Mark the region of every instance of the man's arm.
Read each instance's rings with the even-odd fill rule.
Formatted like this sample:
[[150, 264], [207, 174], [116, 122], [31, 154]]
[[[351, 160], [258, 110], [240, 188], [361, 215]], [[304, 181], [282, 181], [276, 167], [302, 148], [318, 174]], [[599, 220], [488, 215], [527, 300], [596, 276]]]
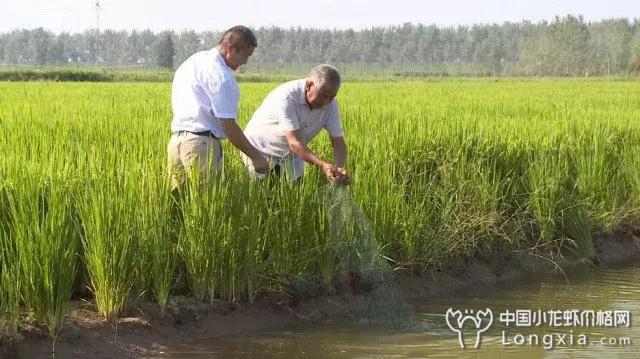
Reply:
[[256, 172], [264, 174], [268, 173], [269, 167], [266, 159], [248, 140], [234, 119], [220, 119], [221, 126], [225, 134], [231, 143], [239, 150], [249, 157], [252, 161]]
[[347, 154], [348, 152], [346, 143], [343, 136], [335, 136], [337, 137], [330, 136], [332, 146], [334, 155], [334, 163], [335, 167], [334, 178], [334, 182], [340, 184], [351, 184], [352, 181], [344, 167], [346, 163]]
[[329, 163], [316, 156], [308, 147], [299, 140], [297, 134], [298, 130], [291, 131], [285, 131], [285, 136], [288, 142], [290, 148], [293, 153], [297, 156], [301, 158], [305, 161], [319, 168], [324, 172], [326, 168], [332, 168], [333, 166]]
[[[340, 166], [335, 166], [317, 157], [310, 149], [299, 140], [296, 131], [285, 131], [285, 136], [289, 144], [290, 148], [294, 154], [306, 161], [320, 168], [327, 180], [332, 183], [348, 184], [351, 183], [351, 179], [346, 175], [346, 171]], [[346, 144], [341, 136], [337, 141], [337, 151], [332, 138], [332, 144], [334, 147], [334, 158], [337, 158], [336, 163], [339, 164], [344, 165], [346, 157]]]
[[343, 168], [346, 163], [347, 154], [348, 152], [346, 143], [343, 136], [335, 137], [330, 137], [333, 150], [334, 161], [334, 165], [339, 168]]

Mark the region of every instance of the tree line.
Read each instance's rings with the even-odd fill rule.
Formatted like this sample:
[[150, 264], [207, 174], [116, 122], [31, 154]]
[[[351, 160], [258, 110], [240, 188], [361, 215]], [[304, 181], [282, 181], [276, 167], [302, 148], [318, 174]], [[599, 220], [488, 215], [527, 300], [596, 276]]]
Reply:
[[[353, 73], [392, 72], [411, 76], [430, 75], [468, 75], [583, 76], [616, 75], [640, 72], [640, 18], [632, 19], [620, 18], [587, 22], [580, 16], [567, 16], [535, 23], [528, 21], [448, 27], [408, 23], [397, 26], [376, 27], [360, 30], [332, 30], [297, 28], [263, 27], [255, 29], [259, 45], [250, 61], [249, 70], [264, 72], [304, 72], [313, 64], [326, 62], [340, 65]], [[0, 64], [46, 66], [52, 65], [95, 66], [129, 66], [174, 68], [194, 52], [214, 47], [222, 33], [215, 31], [166, 31], [155, 33], [149, 30], [139, 31], [90, 30], [80, 33], [54, 33], [39, 28], [31, 30], [23, 29], [0, 34]]]

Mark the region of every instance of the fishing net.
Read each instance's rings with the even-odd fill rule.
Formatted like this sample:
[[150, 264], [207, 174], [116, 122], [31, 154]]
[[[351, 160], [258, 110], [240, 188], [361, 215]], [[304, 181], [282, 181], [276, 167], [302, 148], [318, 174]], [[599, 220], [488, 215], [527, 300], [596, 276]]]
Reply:
[[331, 239], [331, 247], [336, 259], [336, 265], [334, 274], [338, 281], [347, 285], [354, 294], [356, 314], [361, 322], [390, 326], [396, 329], [403, 329], [412, 322], [413, 314], [412, 308], [407, 302], [388, 262], [381, 254], [381, 247], [377, 241], [373, 227], [362, 209], [349, 192], [347, 186], [338, 186], [332, 185], [327, 188], [324, 197], [324, 206], [328, 220]]

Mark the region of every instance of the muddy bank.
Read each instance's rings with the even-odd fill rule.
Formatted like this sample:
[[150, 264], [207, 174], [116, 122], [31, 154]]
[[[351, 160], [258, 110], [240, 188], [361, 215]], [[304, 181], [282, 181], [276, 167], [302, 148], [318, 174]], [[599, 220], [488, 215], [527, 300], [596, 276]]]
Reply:
[[596, 255], [590, 259], [577, 256], [558, 256], [548, 253], [543, 255], [539, 253], [526, 251], [497, 254], [489, 258], [466, 261], [462, 259], [450, 263], [441, 270], [418, 275], [405, 275], [400, 277], [401, 285], [410, 297], [418, 298], [447, 296], [460, 292], [468, 293], [476, 287], [486, 287], [502, 283], [534, 280], [539, 280], [552, 276], [565, 276], [569, 274], [595, 270], [600, 267], [640, 261], [640, 223], [620, 225], [613, 233], [604, 233], [598, 232], [593, 234], [593, 242]]
[[[362, 302], [359, 293], [368, 290], [363, 283], [360, 287], [338, 282], [335, 293], [309, 298], [301, 298], [290, 293], [274, 293], [258, 296], [254, 304], [239, 304], [227, 302], [218, 302], [213, 305], [195, 302], [190, 298], [179, 296], [172, 298], [165, 314], [161, 315], [153, 304], [141, 304], [129, 309], [129, 317], [122, 318], [116, 326], [109, 326], [99, 317], [92, 303], [72, 302], [66, 324], [55, 341], [48, 337], [44, 331], [24, 324], [20, 334], [0, 339], [0, 358], [51, 358], [54, 345], [56, 358], [126, 358], [161, 352], [165, 347], [174, 347], [193, 340], [246, 333], [285, 326], [297, 321], [316, 321], [335, 316], [349, 316], [356, 319]], [[517, 252], [497, 254], [489, 258], [469, 260], [460, 259], [452, 261], [440, 270], [421, 274], [399, 273], [396, 279], [406, 298], [445, 297], [461, 292], [468, 293], [477, 288], [503, 283], [513, 283], [535, 280], [551, 275], [561, 276], [571, 273], [591, 270], [598, 267], [640, 260], [640, 225], [621, 225], [613, 234], [596, 233], [594, 237], [595, 257], [588, 259], [549, 256], [543, 257], [539, 253]]]

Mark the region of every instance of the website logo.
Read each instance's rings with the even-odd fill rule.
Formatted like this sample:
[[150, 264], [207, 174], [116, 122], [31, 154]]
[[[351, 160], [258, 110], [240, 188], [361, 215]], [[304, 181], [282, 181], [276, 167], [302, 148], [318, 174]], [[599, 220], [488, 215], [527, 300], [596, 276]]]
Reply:
[[[464, 338], [464, 330], [465, 325], [470, 326], [475, 332], [475, 342], [473, 348], [479, 348], [482, 340], [482, 334], [490, 328], [493, 322], [493, 313], [491, 309], [479, 310], [477, 311], [465, 309], [464, 311], [449, 308], [445, 314], [446, 322], [450, 329], [458, 334], [458, 337], [461, 348], [466, 349]], [[466, 323], [472, 323], [470, 325]]]

